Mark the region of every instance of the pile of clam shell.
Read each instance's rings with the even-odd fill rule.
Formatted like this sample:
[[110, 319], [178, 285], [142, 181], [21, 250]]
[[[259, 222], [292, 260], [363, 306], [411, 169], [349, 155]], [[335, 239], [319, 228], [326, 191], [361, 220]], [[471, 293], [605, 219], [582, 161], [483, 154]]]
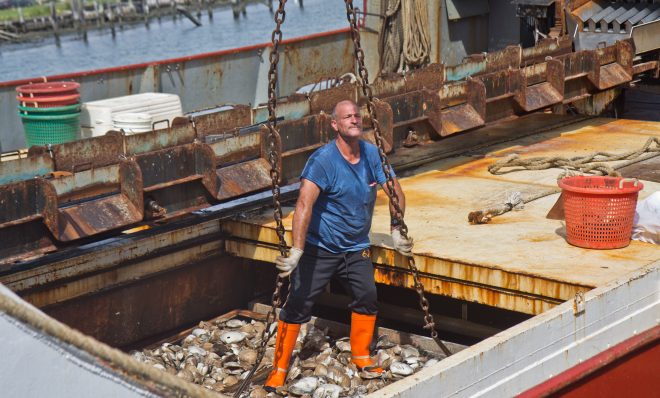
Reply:
[[[285, 385], [273, 393], [266, 392], [261, 386], [263, 379], [255, 381], [244, 396], [255, 397], [298, 396], [320, 398], [357, 397], [371, 393], [390, 383], [409, 375], [424, 367], [439, 362], [437, 354], [423, 351], [410, 345], [398, 345], [391, 342], [384, 335], [379, 338], [376, 345], [376, 357], [380, 366], [384, 369], [383, 373], [359, 371], [351, 361], [351, 349], [348, 337], [333, 339], [327, 335], [327, 330], [321, 330], [307, 323], [301, 329]], [[229, 394], [234, 390], [256, 362], [262, 332], [266, 326], [262, 321], [235, 319], [201, 322], [191, 333], [177, 344], [164, 343], [158, 348], [130, 352], [134, 358], [169, 373], [212, 390]], [[270, 340], [261, 366], [270, 368], [273, 359], [275, 336]]]

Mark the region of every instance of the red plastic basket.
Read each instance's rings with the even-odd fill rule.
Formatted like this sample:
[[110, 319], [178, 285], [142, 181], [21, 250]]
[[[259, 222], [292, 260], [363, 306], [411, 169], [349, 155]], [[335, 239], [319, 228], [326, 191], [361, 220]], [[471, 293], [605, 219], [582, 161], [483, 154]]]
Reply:
[[37, 108], [59, 107], [73, 105], [78, 103], [80, 98], [80, 94], [74, 94], [57, 96], [39, 97], [33, 97], [35, 98], [17, 96], [16, 98], [21, 106]]
[[39, 83], [23, 85], [16, 88], [17, 93], [24, 97], [58, 96], [75, 94], [80, 86], [80, 84], [76, 82], [45, 82], [43, 83]]
[[593, 249], [612, 249], [625, 247], [629, 245], [631, 237], [633, 220], [639, 191], [643, 188], [643, 184], [635, 179], [627, 179], [619, 177], [587, 176], [566, 177], [558, 182], [563, 191], [563, 195], [566, 224], [566, 238], [569, 243], [576, 246]]

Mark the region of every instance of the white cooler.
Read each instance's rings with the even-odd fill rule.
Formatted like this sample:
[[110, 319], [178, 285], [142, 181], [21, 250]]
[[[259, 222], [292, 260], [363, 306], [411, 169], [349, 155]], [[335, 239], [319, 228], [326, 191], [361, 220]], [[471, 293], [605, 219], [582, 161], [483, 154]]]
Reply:
[[[108, 131], [113, 130], [113, 117], [122, 113], [145, 113], [150, 115], [154, 123], [164, 120], [172, 121], [176, 117], [183, 116], [183, 112], [181, 102], [179, 96], [175, 94], [161, 93], [142, 93], [137, 94], [94, 101], [83, 103], [81, 109], [80, 123], [81, 123], [82, 138], [96, 137], [104, 134]], [[155, 128], [164, 128], [166, 123], [159, 123]]]

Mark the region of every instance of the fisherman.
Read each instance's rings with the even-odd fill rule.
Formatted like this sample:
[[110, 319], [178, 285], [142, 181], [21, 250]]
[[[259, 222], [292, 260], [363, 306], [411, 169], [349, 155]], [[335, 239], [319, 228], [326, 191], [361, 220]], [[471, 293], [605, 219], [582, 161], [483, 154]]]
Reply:
[[[296, 204], [292, 227], [293, 244], [288, 257], [279, 256], [275, 261], [281, 277], [290, 276], [289, 295], [280, 313], [277, 332], [273, 368], [265, 384], [266, 389], [272, 390], [284, 384], [289, 363], [301, 325], [309, 321], [314, 301], [335, 275], [350, 292], [353, 300], [348, 307], [352, 310], [350, 340], [353, 362], [358, 368], [378, 372], [383, 372], [370, 358], [369, 349], [376, 321], [377, 307], [377, 295], [370, 253], [369, 235], [378, 184], [387, 190], [387, 180], [381, 165], [377, 146], [362, 140], [362, 121], [358, 106], [351, 100], [337, 103], [332, 113], [331, 127], [338, 133], [336, 138], [312, 154], [302, 172], [299, 197]], [[403, 255], [410, 256], [413, 245], [412, 239], [402, 237], [396, 218], [392, 216], [391, 231], [394, 248]], [[396, 177], [393, 184], [402, 212], [405, 208], [405, 197]]]

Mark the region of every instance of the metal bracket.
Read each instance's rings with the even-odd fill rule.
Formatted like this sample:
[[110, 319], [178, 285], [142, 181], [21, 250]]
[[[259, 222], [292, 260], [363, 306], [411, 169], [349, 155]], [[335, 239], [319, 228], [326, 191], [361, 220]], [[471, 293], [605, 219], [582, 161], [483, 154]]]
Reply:
[[575, 316], [582, 314], [585, 310], [585, 302], [584, 293], [582, 292], [577, 292], [573, 300], [573, 312]]

